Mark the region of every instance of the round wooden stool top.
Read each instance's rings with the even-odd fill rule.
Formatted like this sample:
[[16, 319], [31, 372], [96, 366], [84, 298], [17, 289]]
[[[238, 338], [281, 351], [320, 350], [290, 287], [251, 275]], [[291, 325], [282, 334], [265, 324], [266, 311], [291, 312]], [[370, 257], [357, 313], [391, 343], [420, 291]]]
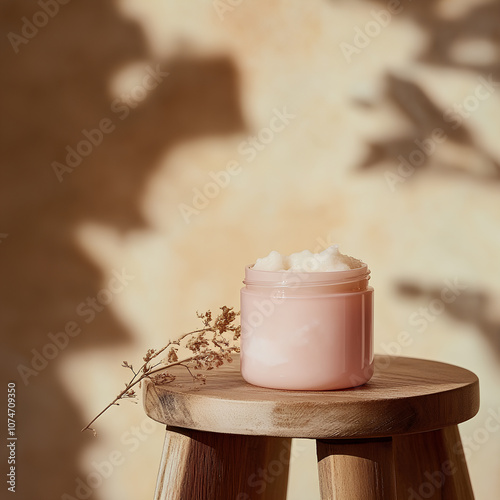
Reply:
[[463, 368], [438, 362], [404, 357], [375, 356], [375, 375], [366, 385], [357, 388], [333, 391], [289, 391], [260, 388], [246, 383], [240, 375], [238, 358], [233, 363], [208, 372], [205, 386], [193, 381], [185, 367], [176, 367], [170, 371], [177, 376], [174, 382], [155, 386], [148, 380], [144, 387], [144, 405], [147, 415], [159, 422], [171, 426], [221, 433], [322, 439], [378, 437], [429, 431], [460, 423], [473, 417], [479, 409], [479, 382], [475, 374]]

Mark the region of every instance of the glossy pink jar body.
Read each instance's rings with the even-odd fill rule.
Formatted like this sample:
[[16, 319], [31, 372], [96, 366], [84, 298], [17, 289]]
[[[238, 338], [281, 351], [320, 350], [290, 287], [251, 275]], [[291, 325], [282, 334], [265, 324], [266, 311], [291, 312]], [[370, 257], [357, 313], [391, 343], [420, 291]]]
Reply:
[[244, 379], [254, 385], [271, 388], [295, 390], [332, 390], [358, 386], [368, 381], [373, 374], [373, 289], [368, 286], [369, 272], [367, 265], [359, 268], [346, 271], [299, 273], [287, 271], [268, 271], [245, 269], [245, 286], [241, 291], [241, 371]]

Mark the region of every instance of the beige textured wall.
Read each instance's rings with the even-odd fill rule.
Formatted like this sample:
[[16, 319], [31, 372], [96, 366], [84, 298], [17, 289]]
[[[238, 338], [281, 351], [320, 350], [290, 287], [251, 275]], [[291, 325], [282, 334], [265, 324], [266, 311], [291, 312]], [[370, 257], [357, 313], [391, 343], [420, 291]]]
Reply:
[[[0, 229], [2, 377], [18, 382], [19, 469], [18, 486], [23, 498], [60, 499], [66, 493], [78, 499], [77, 484], [113, 455], [117, 464], [91, 492], [95, 500], [152, 498], [163, 430], [147, 421], [139, 407], [114, 408], [98, 422], [99, 438], [77, 432], [116, 393], [126, 376], [120, 362], [138, 360], [147, 348], [160, 346], [168, 338], [197, 326], [195, 311], [227, 305], [237, 307], [244, 265], [274, 249], [290, 252], [337, 242], [344, 251], [369, 263], [376, 295], [376, 350], [455, 363], [475, 371], [481, 379], [482, 409], [473, 420], [461, 425], [477, 500], [490, 500], [500, 489], [500, 424], [500, 372], [500, 202], [500, 31], [499, 2], [477, 0], [397, 2], [331, 0], [254, 2], [229, 0], [195, 2], [75, 0], [65, 5], [35, 33], [22, 33], [25, 15], [30, 21], [42, 8], [35, 2], [2, 2], [3, 30], [26, 38], [4, 37], [2, 44], [2, 167]], [[300, 441], [292, 468], [290, 500], [318, 498], [312, 443]], [[65, 163], [66, 146], [77, 148], [83, 133], [105, 120], [103, 139], [75, 169], [54, 173], [52, 162]], [[68, 322], [76, 322], [82, 331], [44, 365], [31, 360]], [[108, 305], [94, 315], [82, 303], [114, 284], [113, 273], [124, 270], [131, 277]], [[455, 302], [423, 322], [419, 314], [440, 294], [448, 279], [464, 285]], [[231, 180], [205, 203], [196, 192], [210, 190], [211, 172]], [[264, 129], [285, 113], [282, 129], [271, 134]], [[410, 332], [411, 345], [397, 345], [400, 331]], [[19, 373], [20, 364], [36, 371], [23, 377]], [[427, 153], [420, 153], [415, 140], [427, 143]], [[400, 155], [416, 164], [398, 167]], [[230, 178], [219, 173], [230, 166]]]

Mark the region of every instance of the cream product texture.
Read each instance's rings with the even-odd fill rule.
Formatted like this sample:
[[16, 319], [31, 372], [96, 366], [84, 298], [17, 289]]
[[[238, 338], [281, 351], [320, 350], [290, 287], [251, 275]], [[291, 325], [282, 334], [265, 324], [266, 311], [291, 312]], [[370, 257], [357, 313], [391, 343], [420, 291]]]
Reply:
[[366, 265], [358, 260], [341, 254], [335, 245], [318, 254], [300, 252], [286, 257], [274, 252], [245, 269], [244, 287], [241, 291], [241, 371], [244, 379], [254, 385], [271, 388], [294, 390], [332, 390], [358, 386], [368, 381], [373, 373], [373, 289], [368, 286], [370, 272]]
[[298, 272], [316, 272], [341, 271], [361, 267], [363, 263], [357, 259], [351, 257], [340, 253], [337, 245], [333, 245], [318, 253], [313, 253], [308, 250], [300, 252], [294, 253], [288, 256], [283, 255], [276, 251], [271, 251], [267, 257], [257, 259], [252, 269], [256, 270], [277, 271], [282, 271], [286, 270]]

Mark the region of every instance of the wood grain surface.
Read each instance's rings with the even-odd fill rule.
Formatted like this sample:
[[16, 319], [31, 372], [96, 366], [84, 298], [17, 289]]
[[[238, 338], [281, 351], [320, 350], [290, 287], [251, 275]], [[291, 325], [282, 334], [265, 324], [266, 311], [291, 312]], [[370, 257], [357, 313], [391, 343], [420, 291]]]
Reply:
[[145, 412], [156, 421], [172, 426], [220, 433], [328, 439], [341, 438], [370, 438], [430, 431], [457, 424], [473, 417], [479, 409], [479, 384], [475, 374], [462, 368], [438, 362], [404, 357], [376, 356], [374, 376], [366, 385], [352, 389], [314, 392], [273, 390], [253, 386], [245, 382], [240, 375], [238, 358], [233, 363], [207, 373], [206, 385], [193, 382], [185, 367], [177, 367], [171, 371], [178, 377], [174, 382], [159, 386], [146, 381], [143, 394]]
[[398, 498], [413, 499], [424, 498], [434, 500], [473, 500], [474, 497], [458, 428], [455, 424], [446, 428], [424, 433], [398, 436], [393, 437], [394, 460], [397, 483]]
[[231, 435], [167, 427], [164, 446], [156, 487], [155, 500], [285, 500], [286, 496], [291, 449], [291, 439], [274, 437]]
[[396, 480], [394, 471], [392, 442], [392, 438], [380, 438], [382, 439], [358, 440], [317, 441], [317, 451], [321, 498], [325, 500], [396, 500]]

